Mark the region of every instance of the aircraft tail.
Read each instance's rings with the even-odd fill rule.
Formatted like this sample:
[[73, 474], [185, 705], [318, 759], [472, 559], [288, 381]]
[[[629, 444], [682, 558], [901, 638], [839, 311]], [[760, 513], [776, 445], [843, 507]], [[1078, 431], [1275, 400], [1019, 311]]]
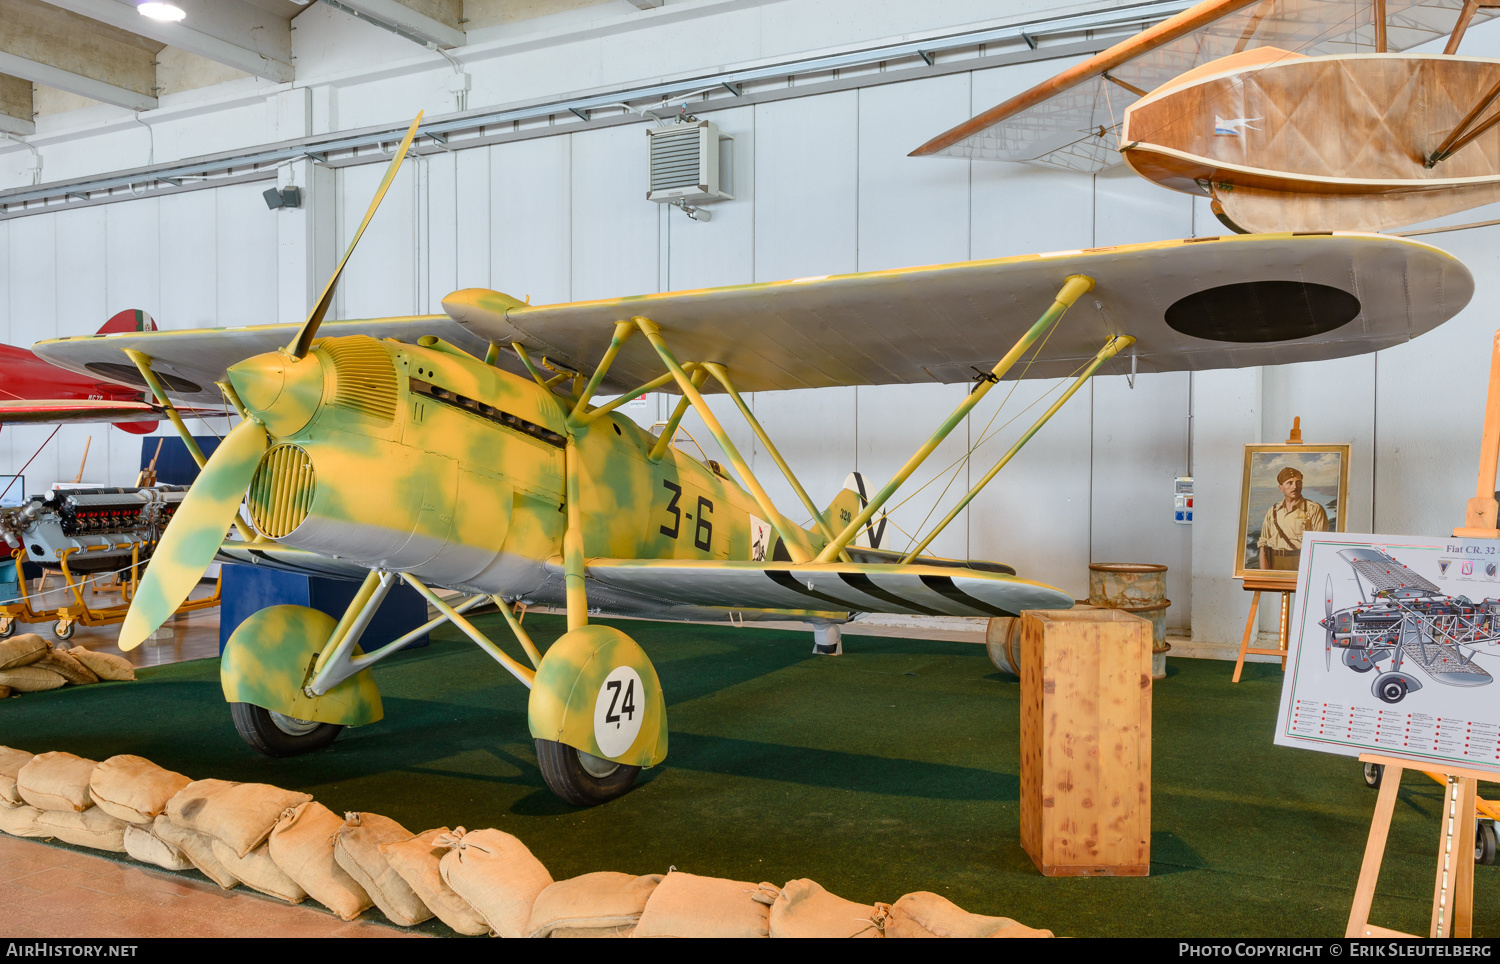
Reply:
[[[825, 510], [824, 515], [835, 532], [839, 531], [867, 506], [869, 489], [861, 473], [853, 472], [846, 478], [843, 488]], [[862, 529], [853, 541], [852, 545], [880, 549], [886, 533], [887, 523], [886, 514], [882, 512]]]
[[153, 318], [143, 310], [135, 309], [127, 309], [114, 315], [98, 330], [98, 334], [107, 334], [133, 332], [154, 331], [158, 330]]

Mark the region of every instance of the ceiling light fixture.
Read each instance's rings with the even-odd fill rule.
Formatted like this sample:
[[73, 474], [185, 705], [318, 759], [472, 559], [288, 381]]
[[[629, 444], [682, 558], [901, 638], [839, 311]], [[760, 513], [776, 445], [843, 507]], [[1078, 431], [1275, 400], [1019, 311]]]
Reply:
[[186, 15], [184, 10], [172, 3], [164, 2], [152, 2], [138, 3], [138, 14], [157, 20], [175, 22], [182, 21]]

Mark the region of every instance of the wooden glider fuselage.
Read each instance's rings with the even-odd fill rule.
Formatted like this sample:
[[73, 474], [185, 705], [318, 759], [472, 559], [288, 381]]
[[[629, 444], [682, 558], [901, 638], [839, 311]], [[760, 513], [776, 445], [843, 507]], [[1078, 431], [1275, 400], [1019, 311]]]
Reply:
[[1372, 230], [1414, 223], [1500, 200], [1500, 127], [1491, 127], [1452, 155], [1430, 164], [1431, 157], [1477, 103], [1500, 83], [1500, 60], [1408, 53], [1334, 55], [1311, 57], [1263, 47], [1220, 59], [1188, 72], [1140, 99], [1125, 112], [1121, 132], [1121, 155], [1137, 174], [1173, 190], [1214, 197], [1232, 223], [1250, 232], [1297, 230]]

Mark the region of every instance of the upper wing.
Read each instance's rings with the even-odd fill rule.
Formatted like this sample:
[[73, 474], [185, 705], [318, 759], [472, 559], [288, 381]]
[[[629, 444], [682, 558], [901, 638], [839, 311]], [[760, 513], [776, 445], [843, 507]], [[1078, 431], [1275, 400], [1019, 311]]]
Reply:
[[1435, 595], [1444, 594], [1442, 589], [1386, 553], [1371, 549], [1354, 548], [1339, 551], [1339, 555], [1346, 560], [1359, 575], [1376, 590], [1416, 590]]
[[666, 560], [626, 560], [592, 559], [587, 564], [587, 577], [617, 590], [681, 605], [774, 610], [818, 610], [964, 616], [1014, 616], [1026, 609], [1067, 609], [1073, 606], [1072, 597], [1060, 590], [1003, 573], [935, 566], [842, 563], [808, 564]]
[[[1473, 277], [1460, 261], [1437, 248], [1389, 236], [1346, 234], [1280, 235], [1195, 239], [546, 306], [521, 306], [504, 295], [475, 288], [455, 293], [443, 302], [446, 310], [478, 335], [505, 344], [515, 342], [583, 372], [592, 369], [608, 347], [616, 321], [644, 315], [662, 328], [665, 340], [681, 361], [718, 362], [730, 369], [741, 391], [973, 380], [973, 364], [988, 370], [1049, 306], [1069, 274], [1085, 274], [1097, 283], [1062, 319], [1034, 363], [1013, 367], [1011, 377], [1059, 377], [1075, 372], [1112, 334], [1132, 334], [1138, 343], [1105, 370], [1174, 371], [1253, 366], [1342, 357], [1394, 346], [1433, 328], [1461, 310], [1473, 294]], [[624, 392], [660, 375], [665, 367], [645, 338], [626, 341], [605, 381], [606, 391]], [[1346, 293], [1350, 321], [1316, 335], [1283, 327], [1294, 314], [1337, 323], [1327, 306], [1307, 300], [1316, 289], [1283, 284], [1299, 282]], [[49, 342], [35, 350], [59, 364], [71, 364]]]
[[[33, 347], [37, 355], [58, 366], [149, 391], [147, 384], [122, 350], [137, 349], [152, 358], [152, 367], [169, 391], [192, 401], [222, 401], [214, 382], [223, 378], [228, 366], [251, 356], [280, 349], [301, 326], [280, 324], [226, 329], [200, 329], [77, 336], [44, 341]], [[319, 330], [320, 337], [360, 334], [412, 342], [425, 335], [440, 337], [483, 358], [487, 344], [445, 315], [326, 322]]]
[[[1138, 97], [1205, 63], [1253, 48], [1270, 47], [1311, 56], [1375, 51], [1373, 12], [1381, 6], [1368, 0], [1206, 0], [933, 138], [912, 154], [1036, 162], [1092, 173], [1119, 162], [1115, 132], [1126, 110]], [[1385, 0], [1388, 52], [1404, 51], [1452, 33], [1463, 0]], [[1477, 24], [1500, 13], [1481, 5], [1470, 24]]]

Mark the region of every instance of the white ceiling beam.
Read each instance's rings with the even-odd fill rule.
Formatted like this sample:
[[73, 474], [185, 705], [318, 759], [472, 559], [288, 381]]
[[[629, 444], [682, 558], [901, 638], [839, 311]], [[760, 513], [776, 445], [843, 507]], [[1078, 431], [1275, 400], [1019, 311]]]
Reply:
[[136, 110], [154, 110], [158, 105], [157, 98], [106, 82], [41, 63], [0, 50], [0, 72], [103, 102]]
[[628, 0], [632, 5], [642, 10], [646, 10], [658, 8], [663, 5], [664, 0]]
[[281, 83], [288, 83], [294, 79], [289, 21], [253, 4], [220, 0], [174, 0], [188, 14], [183, 21], [175, 23], [155, 20], [139, 14], [134, 4], [117, 0], [44, 0], [52, 5], [134, 34], [152, 39], [251, 74]]
[[425, 15], [396, 0], [323, 0], [327, 4], [363, 19], [369, 20], [420, 43], [433, 43], [440, 48], [449, 49], [463, 46], [467, 42], [464, 32]]
[[0, 74], [0, 132], [16, 135], [30, 135], [35, 133], [35, 125], [33, 119], [33, 84], [21, 78]]
[[35, 134], [35, 121], [21, 119], [4, 114], [0, 114], [0, 132], [21, 136], [29, 136]]

